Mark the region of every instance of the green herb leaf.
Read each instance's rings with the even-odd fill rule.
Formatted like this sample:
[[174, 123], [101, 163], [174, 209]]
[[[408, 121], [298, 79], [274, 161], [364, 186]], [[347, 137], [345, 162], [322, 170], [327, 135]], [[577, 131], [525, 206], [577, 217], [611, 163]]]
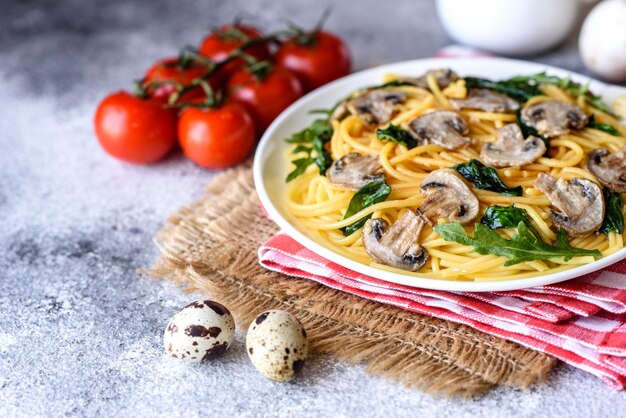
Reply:
[[513, 205], [507, 206], [501, 206], [495, 205], [487, 208], [481, 220], [481, 224], [485, 225], [491, 229], [509, 228], [516, 227], [520, 222], [524, 222], [527, 226], [531, 226], [530, 222], [528, 219], [526, 210], [518, 208]]
[[464, 78], [467, 89], [489, 89], [506, 95], [519, 102], [524, 102], [535, 96], [540, 95], [541, 92], [538, 86], [530, 84], [524, 81], [504, 80], [495, 82], [487, 79], [474, 77], [466, 77]]
[[287, 139], [288, 143], [297, 144], [291, 154], [306, 153], [307, 157], [300, 158], [291, 162], [296, 166], [288, 175], [286, 179], [287, 182], [291, 181], [304, 173], [310, 164], [316, 164], [318, 168], [320, 175], [324, 175], [332, 163], [332, 159], [329, 152], [325, 149], [324, 145], [331, 139], [333, 132], [330, 122], [326, 119], [317, 119], [307, 128], [301, 131], [297, 132]]
[[511, 188], [505, 185], [499, 177], [495, 169], [486, 166], [479, 161], [472, 158], [469, 162], [451, 166], [454, 169], [466, 179], [474, 184], [477, 188], [496, 192], [506, 196], [521, 196], [523, 191], [521, 186]]
[[294, 170], [289, 173], [286, 179], [287, 183], [291, 181], [299, 176], [304, 173], [309, 165], [314, 162], [312, 158], [302, 158], [291, 161], [295, 166]]
[[370, 87], [368, 88], [373, 89], [378, 89], [392, 87], [411, 86], [415, 86], [415, 84], [411, 82], [400, 80], [392, 80], [381, 84]]
[[377, 138], [382, 141], [386, 140], [402, 144], [403, 145], [410, 149], [416, 147], [418, 144], [417, 139], [409, 132], [393, 124], [389, 124], [388, 128], [382, 129], [377, 129], [376, 132]]
[[621, 136], [621, 132], [618, 130], [613, 126], [609, 124], [603, 123], [598, 123], [595, 119], [595, 115], [591, 115], [588, 120], [588, 122], [587, 127], [599, 130], [607, 133], [614, 136]]
[[517, 226], [518, 231], [510, 240], [502, 237], [496, 232], [481, 224], [476, 224], [473, 237], [468, 236], [463, 226], [456, 222], [434, 226], [434, 230], [446, 240], [466, 245], [473, 246], [473, 251], [483, 255], [490, 254], [508, 257], [504, 265], [509, 266], [524, 262], [535, 260], [548, 260], [556, 258], [563, 258], [566, 262], [576, 256], [592, 256], [596, 259], [601, 258], [601, 253], [597, 250], [588, 250], [570, 246], [565, 231], [561, 228], [557, 233], [557, 239], [554, 246], [544, 242], [521, 220]]
[[[344, 217], [345, 220], [362, 210], [377, 203], [385, 201], [393, 189], [383, 181], [373, 181], [368, 183], [356, 192], [350, 202]], [[367, 220], [371, 218], [373, 214], [370, 214], [341, 229], [344, 235], [345, 236], [349, 236], [363, 226]]]
[[465, 78], [467, 88], [481, 88], [493, 90], [507, 95], [515, 100], [519, 102], [524, 102], [533, 97], [542, 94], [540, 86], [544, 84], [548, 84], [555, 85], [563, 89], [576, 95], [582, 95], [589, 104], [606, 113], [611, 114], [609, 107], [603, 102], [602, 97], [595, 95], [589, 91], [588, 85], [583, 85], [572, 81], [570, 77], [561, 78], [561, 77], [548, 75], [544, 72], [528, 76], [518, 76], [505, 80], [495, 82], [487, 79], [472, 77]]
[[615, 192], [607, 188], [603, 188], [603, 192], [605, 203], [605, 215], [601, 226], [598, 231], [603, 234], [607, 234], [611, 231], [622, 233], [624, 229], [624, 218], [623, 214], [624, 206], [624, 202], [621, 193]]

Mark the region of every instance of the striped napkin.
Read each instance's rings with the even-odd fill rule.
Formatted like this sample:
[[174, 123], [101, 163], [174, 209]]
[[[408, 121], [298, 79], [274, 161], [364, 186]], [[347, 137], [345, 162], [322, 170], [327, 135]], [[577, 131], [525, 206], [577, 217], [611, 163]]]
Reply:
[[[567, 363], [596, 375], [615, 389], [622, 390], [626, 385], [626, 261], [619, 262], [605, 269], [562, 283], [514, 291], [482, 293], [437, 291], [410, 287], [391, 283], [357, 273], [324, 259], [283, 233], [278, 233], [259, 249], [260, 264], [265, 268], [288, 275], [313, 280], [335, 289], [411, 311], [464, 324], [479, 330], [549, 354]], [[435, 56], [474, 56], [483, 54], [457, 46], [450, 46]]]

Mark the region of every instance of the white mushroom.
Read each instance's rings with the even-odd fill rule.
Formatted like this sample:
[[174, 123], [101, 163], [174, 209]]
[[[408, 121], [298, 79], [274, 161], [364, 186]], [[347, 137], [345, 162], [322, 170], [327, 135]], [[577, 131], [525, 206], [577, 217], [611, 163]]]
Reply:
[[462, 146], [467, 146], [470, 142], [470, 138], [463, 136], [468, 134], [469, 130], [467, 123], [460, 115], [453, 111], [437, 110], [420, 116], [410, 122], [409, 127], [416, 137], [421, 141], [438, 145], [448, 150], [454, 150]]
[[583, 110], [579, 107], [566, 102], [554, 100], [548, 100], [525, 107], [522, 111], [522, 120], [529, 126], [533, 127], [542, 135], [549, 137], [553, 137], [569, 133], [572, 130], [579, 130], [585, 127], [588, 122], [588, 117]]
[[425, 177], [420, 186], [421, 193], [426, 197], [418, 211], [427, 218], [430, 222], [434, 222], [442, 218], [446, 218], [452, 221], [457, 221], [462, 224], [466, 224], [474, 220], [479, 215], [479, 202], [477, 198], [461, 177], [454, 169], [444, 168], [433, 171]]
[[531, 163], [544, 154], [546, 150], [545, 143], [539, 138], [532, 136], [524, 139], [522, 132], [517, 124], [508, 124], [498, 130], [499, 136], [495, 142], [484, 144], [481, 151], [481, 159], [487, 164], [494, 167], [501, 167], [520, 166]]
[[622, 193], [626, 192], [626, 146], [611, 155], [607, 149], [595, 149], [588, 154], [587, 163], [587, 167], [604, 186], [616, 192]]
[[488, 89], [472, 89], [466, 99], [450, 99], [449, 102], [456, 110], [465, 109], [473, 109], [482, 110], [487, 112], [504, 113], [513, 113], [519, 109], [519, 105], [516, 101], [505, 95]]
[[378, 155], [362, 155], [353, 151], [335, 161], [334, 161], [325, 174], [327, 178], [332, 184], [351, 190], [357, 190], [364, 186], [368, 183], [374, 181], [384, 181], [384, 172]]
[[552, 204], [559, 212], [551, 210], [549, 214], [552, 220], [566, 230], [570, 236], [576, 237], [589, 235], [600, 227], [603, 221], [605, 208], [602, 191], [598, 185], [590, 180], [582, 178], [575, 178], [568, 181], [540, 173], [535, 183], [535, 187], [546, 195]]
[[342, 119], [346, 115], [350, 113], [356, 116], [366, 124], [374, 126], [388, 123], [391, 119], [396, 110], [396, 106], [406, 100], [407, 94], [400, 91], [389, 89], [366, 89], [345, 101], [336, 108], [331, 117], [336, 120]]
[[398, 81], [414, 85], [421, 88], [425, 89], [429, 89], [427, 78], [430, 74], [434, 77], [440, 89], [444, 89], [445, 88], [452, 83], [458, 80], [459, 76], [455, 72], [450, 69], [436, 69], [434, 70], [429, 70], [423, 75], [419, 77], [411, 78], [410, 77], [398, 79]]
[[362, 238], [363, 246], [370, 257], [376, 262], [400, 269], [411, 271], [416, 271], [424, 265], [428, 258], [428, 253], [418, 242], [421, 231], [426, 221], [411, 210], [407, 210], [390, 226], [386, 220], [378, 218], [368, 220], [364, 226]]

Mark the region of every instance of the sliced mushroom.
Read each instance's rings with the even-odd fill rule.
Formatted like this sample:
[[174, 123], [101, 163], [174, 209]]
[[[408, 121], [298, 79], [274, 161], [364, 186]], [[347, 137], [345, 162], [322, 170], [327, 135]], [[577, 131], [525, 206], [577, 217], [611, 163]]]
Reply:
[[335, 110], [332, 116], [339, 119], [345, 116], [347, 111], [361, 119], [366, 125], [379, 125], [388, 123], [392, 117], [396, 109], [396, 105], [405, 101], [408, 95], [400, 91], [388, 89], [368, 89], [347, 100], [343, 109], [341, 104]]
[[327, 178], [332, 184], [356, 191], [371, 181], [380, 181], [384, 180], [384, 172], [378, 155], [362, 155], [356, 152], [352, 152], [336, 160], [329, 168], [326, 173]]
[[539, 138], [532, 136], [524, 139], [521, 129], [517, 124], [508, 124], [498, 130], [499, 136], [495, 142], [484, 144], [481, 151], [481, 159], [487, 164], [494, 167], [501, 167], [520, 166], [531, 163], [544, 154], [546, 150], [545, 143]]
[[452, 83], [458, 80], [459, 76], [455, 72], [450, 69], [437, 69], [433, 70], [429, 70], [423, 75], [419, 77], [411, 78], [401, 78], [397, 80], [406, 83], [411, 84], [424, 89], [429, 89], [428, 85], [427, 78], [430, 75], [434, 76], [438, 85], [441, 90], [445, 88]]
[[587, 163], [587, 167], [604, 186], [616, 192], [622, 193], [626, 192], [626, 146], [611, 155], [607, 149], [598, 149], [594, 150], [588, 154]]
[[466, 99], [450, 99], [450, 104], [456, 109], [476, 109], [488, 112], [505, 113], [513, 113], [519, 109], [519, 105], [516, 101], [505, 95], [488, 89], [471, 89]]
[[447, 168], [443, 168], [434, 171], [427, 175], [422, 182], [420, 188], [421, 193], [426, 197], [418, 211], [427, 218], [430, 222], [434, 222], [439, 219], [446, 218], [452, 221], [457, 221], [462, 224], [466, 224], [474, 220], [479, 215], [479, 202], [477, 198], [461, 177], [455, 170]]
[[535, 128], [540, 134], [548, 137], [552, 137], [566, 134], [572, 130], [579, 130], [585, 127], [588, 121], [588, 117], [583, 110], [579, 107], [566, 102], [554, 100], [549, 100], [525, 107], [522, 111], [522, 119], [528, 125]]
[[559, 212], [551, 210], [549, 214], [553, 222], [563, 227], [570, 236], [578, 237], [591, 234], [601, 226], [604, 216], [605, 206], [602, 192], [599, 186], [591, 180], [580, 178], [575, 178], [568, 181], [540, 173], [535, 183], [535, 187], [546, 195], [552, 204]]
[[420, 141], [436, 144], [448, 150], [453, 150], [470, 143], [470, 138], [463, 136], [469, 133], [469, 129], [467, 123], [460, 115], [452, 111], [441, 110], [428, 113], [418, 117], [409, 123], [409, 127]]
[[378, 218], [368, 220], [364, 226], [362, 238], [363, 246], [370, 257], [376, 262], [400, 269], [411, 271], [416, 271], [424, 265], [428, 258], [427, 250], [420, 246], [418, 240], [425, 221], [412, 210], [407, 210], [390, 226], [386, 220]]

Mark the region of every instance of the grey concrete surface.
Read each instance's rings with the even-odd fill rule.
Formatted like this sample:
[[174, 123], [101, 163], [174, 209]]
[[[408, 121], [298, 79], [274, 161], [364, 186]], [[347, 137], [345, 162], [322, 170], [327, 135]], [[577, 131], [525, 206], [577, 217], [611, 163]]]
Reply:
[[[472, 401], [440, 399], [367, 375], [362, 367], [353, 367], [325, 357], [311, 360], [300, 379], [288, 384], [271, 383], [255, 372], [244, 351], [244, 335], [239, 331], [234, 346], [222, 359], [205, 365], [185, 365], [163, 354], [160, 335], [170, 315], [193, 298], [170, 285], [141, 277], [134, 270], [150, 264], [158, 254], [151, 239], [170, 212], [198, 197], [213, 173], [198, 168], [175, 152], [163, 162], [149, 167], [125, 165], [106, 156], [95, 142], [91, 123], [96, 103], [110, 91], [125, 87], [156, 59], [174, 53], [184, 44], [196, 44], [210, 26], [226, 22], [242, 11], [260, 26], [278, 27], [285, 18], [311, 25], [327, 4], [335, 8], [327, 26], [349, 41], [357, 68], [431, 55], [450, 42], [438, 24], [431, 0], [286, 1], [102, 0], [21, 1], [1, 0], [0, 11], [0, 416], [308, 416], [567, 417], [619, 416], [626, 408], [626, 394], [615, 392], [593, 376], [567, 366], [559, 365], [545, 385], [524, 390], [500, 388]], [[532, 59], [584, 72], [572, 38], [565, 46]]]

